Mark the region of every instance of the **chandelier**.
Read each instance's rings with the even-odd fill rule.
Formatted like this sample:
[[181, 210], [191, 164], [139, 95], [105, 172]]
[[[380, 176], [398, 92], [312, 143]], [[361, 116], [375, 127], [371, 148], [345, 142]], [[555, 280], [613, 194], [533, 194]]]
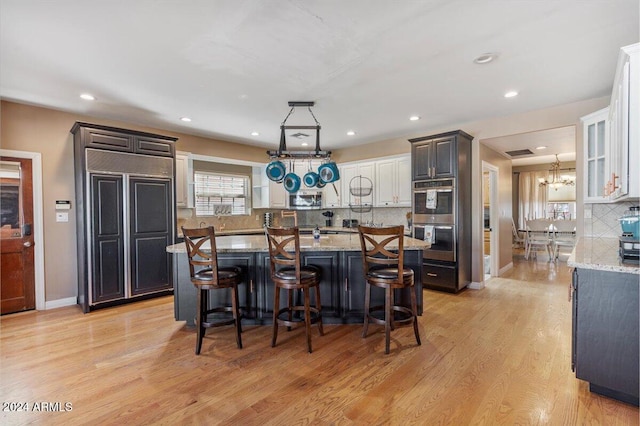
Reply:
[[547, 186], [557, 191], [559, 187], [564, 186], [575, 186], [575, 177], [560, 174], [560, 164], [557, 153], [556, 155], [555, 153], [556, 161], [551, 164], [551, 168], [549, 172], [551, 180], [542, 178], [539, 178], [539, 186]]

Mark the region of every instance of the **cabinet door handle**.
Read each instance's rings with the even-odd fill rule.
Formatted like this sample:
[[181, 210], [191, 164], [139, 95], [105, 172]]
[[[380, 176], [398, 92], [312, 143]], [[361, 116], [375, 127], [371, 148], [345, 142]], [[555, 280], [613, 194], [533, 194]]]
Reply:
[[431, 273], [427, 273], [427, 276], [436, 277], [437, 277], [437, 274]]
[[253, 280], [251, 280], [249, 281], [250, 285], [250, 293], [253, 293], [254, 291], [254, 289]]
[[344, 281], [344, 291], [347, 292], [348, 292], [348, 278], [345, 278]]

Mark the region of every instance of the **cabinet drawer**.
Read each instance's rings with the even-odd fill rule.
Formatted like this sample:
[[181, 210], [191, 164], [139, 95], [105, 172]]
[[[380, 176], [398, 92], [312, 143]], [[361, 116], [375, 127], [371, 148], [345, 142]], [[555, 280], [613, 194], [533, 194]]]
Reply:
[[173, 149], [173, 143], [165, 140], [152, 138], [148, 137], [136, 137], [135, 142], [135, 152], [141, 154], [145, 154], [159, 156], [173, 157], [174, 154]]
[[82, 131], [85, 133], [84, 138], [86, 142], [86, 146], [96, 148], [127, 152], [133, 152], [133, 138], [130, 136], [125, 134], [99, 129], [86, 128]]
[[440, 265], [425, 263], [424, 262], [422, 275], [423, 287], [442, 289], [450, 291], [457, 291], [457, 272], [455, 266]]

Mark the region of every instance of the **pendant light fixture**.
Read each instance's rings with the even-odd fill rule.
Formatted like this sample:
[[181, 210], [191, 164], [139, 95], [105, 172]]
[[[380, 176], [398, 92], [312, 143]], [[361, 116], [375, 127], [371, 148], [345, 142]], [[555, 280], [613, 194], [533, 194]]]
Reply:
[[551, 164], [551, 168], [549, 171], [550, 177], [551, 175], [551, 180], [547, 179], [539, 178], [539, 186], [547, 186], [553, 188], [557, 191], [559, 187], [564, 186], [575, 186], [575, 177], [566, 176], [560, 175], [560, 164], [557, 153], [556, 155], [555, 153], [556, 161]]

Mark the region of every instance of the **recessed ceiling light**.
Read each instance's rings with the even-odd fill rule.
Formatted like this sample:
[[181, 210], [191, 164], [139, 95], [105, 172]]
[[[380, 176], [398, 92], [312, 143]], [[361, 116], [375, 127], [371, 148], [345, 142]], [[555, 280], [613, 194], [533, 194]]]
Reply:
[[497, 53], [485, 53], [481, 55], [480, 55], [473, 60], [474, 63], [479, 64], [486, 64], [491, 62], [496, 59], [497, 59], [498, 55]]
[[251, 132], [251, 136], [259, 136], [260, 134], [260, 133], [256, 131], [252, 131], [254, 132]]
[[543, 150], [547, 148], [547, 146], [539, 146], [535, 148], [538, 150]]
[[96, 99], [93, 95], [86, 93], [84, 93], [80, 95], [81, 98], [85, 100], [94, 101]]
[[348, 130], [346, 134], [349, 136], [353, 136], [357, 133], [354, 131], [350, 130], [349, 132]]
[[307, 142], [303, 142], [302, 141], [301, 146], [308, 146], [308, 143]]
[[518, 92], [516, 91], [508, 91], [510, 92], [506, 92], [504, 95], [505, 98], [510, 98], [514, 97], [518, 95]]
[[192, 121], [191, 118], [187, 117], [181, 117], [180, 120], [184, 122], [190, 122]]
[[420, 116], [414, 115], [410, 117], [409, 120], [414, 121], [416, 121], [420, 119]]

